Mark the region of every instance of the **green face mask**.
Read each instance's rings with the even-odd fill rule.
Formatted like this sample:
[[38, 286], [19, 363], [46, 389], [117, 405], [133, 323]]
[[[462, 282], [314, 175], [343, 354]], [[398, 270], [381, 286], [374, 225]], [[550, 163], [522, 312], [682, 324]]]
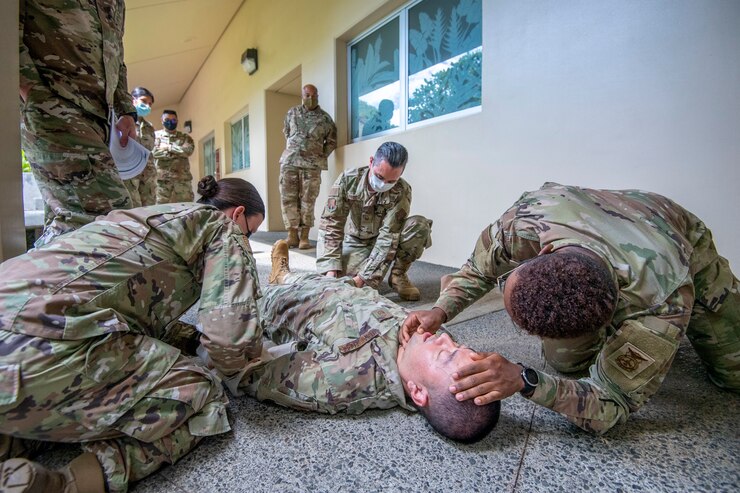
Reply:
[[310, 98], [303, 98], [302, 101], [303, 106], [310, 110], [312, 110], [318, 106], [318, 98], [314, 98], [308, 97]]

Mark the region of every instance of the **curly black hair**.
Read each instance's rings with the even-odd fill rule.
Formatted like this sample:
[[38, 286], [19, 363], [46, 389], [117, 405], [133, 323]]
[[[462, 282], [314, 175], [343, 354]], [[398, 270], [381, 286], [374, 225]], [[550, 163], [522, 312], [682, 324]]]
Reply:
[[570, 252], [558, 252], [537, 257], [517, 269], [517, 282], [512, 288], [509, 301], [510, 315], [517, 325], [531, 334], [542, 337], [558, 339], [571, 338], [595, 332], [610, 322], [617, 302], [618, 292], [609, 270], [603, 263], [584, 253]]

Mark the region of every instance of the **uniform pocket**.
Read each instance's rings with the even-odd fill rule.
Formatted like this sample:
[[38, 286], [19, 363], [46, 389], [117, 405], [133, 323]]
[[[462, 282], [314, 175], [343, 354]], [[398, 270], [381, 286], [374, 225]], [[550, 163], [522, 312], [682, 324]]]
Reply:
[[654, 331], [635, 321], [627, 320], [620, 328], [606, 343], [600, 355], [598, 364], [601, 376], [615, 385], [625, 394], [638, 403], [646, 399], [657, 389], [671, 362], [678, 348], [678, 341], [675, 336], [679, 329], [669, 324], [665, 324], [663, 332]]
[[18, 398], [20, 386], [20, 365], [16, 364], [12, 365], [0, 365], [0, 406], [9, 406], [15, 404]]

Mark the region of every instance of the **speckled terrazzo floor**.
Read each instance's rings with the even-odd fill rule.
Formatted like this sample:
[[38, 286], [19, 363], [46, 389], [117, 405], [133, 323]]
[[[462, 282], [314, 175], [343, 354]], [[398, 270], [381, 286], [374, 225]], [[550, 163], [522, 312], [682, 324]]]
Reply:
[[[371, 411], [358, 416], [329, 416], [298, 412], [256, 402], [247, 398], [231, 399], [230, 410], [233, 432], [207, 439], [181, 461], [132, 486], [134, 493], [236, 492], [569, 492], [740, 492], [740, 397], [711, 386], [691, 346], [685, 340], [665, 383], [652, 401], [605, 437], [589, 436], [556, 414], [516, 396], [504, 401], [499, 425], [488, 438], [472, 446], [457, 445], [434, 434], [422, 417], [402, 410]], [[462, 342], [482, 350], [497, 350], [514, 361], [522, 361], [539, 368], [543, 366], [538, 340], [518, 331], [504, 312], [484, 312], [499, 307], [499, 301], [493, 298], [479, 311], [486, 314], [450, 326], [450, 331]], [[439, 277], [456, 269], [417, 262], [409, 273], [422, 292], [422, 300], [406, 306], [422, 306], [434, 301], [439, 291]], [[258, 233], [253, 236], [253, 247], [260, 270], [261, 282], [265, 283], [269, 262], [269, 245], [282, 234]], [[77, 454], [76, 447], [68, 446], [43, 455], [39, 460], [50, 466], [59, 466]], [[293, 270], [312, 270], [315, 250], [290, 251]], [[385, 285], [380, 291], [398, 301]]]

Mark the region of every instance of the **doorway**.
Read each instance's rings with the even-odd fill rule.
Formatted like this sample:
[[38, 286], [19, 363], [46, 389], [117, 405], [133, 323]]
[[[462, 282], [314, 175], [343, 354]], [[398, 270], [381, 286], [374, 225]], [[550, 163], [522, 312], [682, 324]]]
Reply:
[[286, 143], [283, 128], [284, 119], [287, 112], [291, 107], [301, 104], [302, 74], [299, 65], [267, 89], [265, 93], [265, 104], [266, 124], [265, 128], [266, 142], [267, 177], [267, 231], [284, 231], [285, 227], [282, 220], [281, 204], [279, 188], [280, 165], [279, 160]]

